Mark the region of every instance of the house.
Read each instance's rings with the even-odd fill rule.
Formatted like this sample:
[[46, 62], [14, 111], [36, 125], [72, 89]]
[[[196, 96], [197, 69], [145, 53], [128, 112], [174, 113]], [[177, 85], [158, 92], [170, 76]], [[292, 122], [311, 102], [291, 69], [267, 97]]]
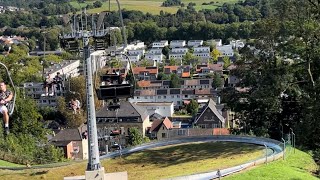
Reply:
[[69, 159], [82, 159], [80, 160], [88, 159], [88, 144], [87, 131], [86, 133], [87, 128], [86, 125], [83, 125], [78, 128], [66, 129], [62, 130], [53, 137], [49, 142], [55, 146], [63, 149], [65, 157]]
[[173, 40], [170, 42], [170, 46], [171, 48], [184, 47], [186, 46], [186, 41], [184, 40]]
[[152, 48], [164, 48], [164, 47], [169, 45], [167, 40], [160, 40], [162, 41], [157, 41], [152, 43]]
[[138, 49], [136, 50], [128, 50], [128, 54], [129, 56], [136, 55], [140, 55], [140, 57], [144, 57], [145, 53], [145, 50], [143, 49]]
[[134, 42], [127, 45], [128, 46], [124, 48], [124, 53], [129, 52], [127, 51], [132, 50], [145, 49], [145, 45], [144, 42], [136, 41], [138, 42]]
[[222, 46], [222, 39], [214, 39], [210, 40], [207, 40], [206, 43], [207, 45], [211, 46], [211, 45], [215, 47], [220, 46]]
[[203, 40], [189, 40], [187, 44], [189, 48], [190, 47], [198, 47], [203, 45]]
[[177, 46], [176, 48], [172, 48], [170, 52], [169, 53], [169, 59], [173, 58], [176, 59], [182, 59], [183, 57], [184, 56], [185, 56], [188, 51], [188, 48], [179, 47], [179, 49]]
[[149, 116], [146, 110], [136, 105], [126, 101], [120, 101], [120, 108], [113, 111], [109, 110], [107, 106], [105, 106], [101, 109], [96, 112], [97, 132], [99, 144], [99, 149], [102, 151], [109, 151], [106, 149], [115, 143], [123, 145], [127, 145], [126, 138], [129, 134], [130, 128], [137, 128], [144, 137], [146, 135], [148, 127], [151, 127], [151, 123], [149, 119]]
[[[140, 54], [135, 54], [131, 55], [128, 55], [128, 59], [129, 58], [131, 62], [138, 62], [141, 58]], [[127, 60], [126, 58], [125, 60]]]
[[158, 72], [158, 68], [156, 67], [134, 67], [133, 70], [133, 74], [134, 74], [136, 79], [139, 80], [156, 80], [157, 78]]
[[160, 48], [151, 48], [148, 53], [145, 54], [145, 59], [149, 60], [153, 60], [157, 62], [162, 63], [163, 59], [164, 59], [164, 55], [162, 53], [162, 49]]
[[148, 110], [147, 111], [149, 115], [150, 116], [156, 113], [163, 117], [171, 117], [173, 115], [174, 111], [174, 106], [173, 102], [137, 102], [136, 105], [146, 110]]
[[[145, 136], [146, 130], [150, 125], [149, 116], [146, 110], [136, 105], [136, 104], [125, 101], [121, 101], [120, 103], [120, 107], [118, 110], [114, 111], [108, 110], [108, 106], [104, 106], [103, 108], [96, 112], [97, 125], [98, 129], [112, 128], [113, 130], [114, 128], [121, 129], [116, 127], [118, 127], [118, 126], [123, 128], [124, 130], [123, 134], [128, 136], [129, 128], [134, 127], [138, 128], [142, 134], [144, 136]], [[98, 137], [103, 138], [104, 137], [101, 133]]]
[[141, 80], [143, 81], [138, 81], [137, 84], [139, 89], [152, 89], [169, 88], [170, 86], [170, 80], [157, 80], [151, 81]]
[[150, 89], [136, 90], [134, 94], [134, 97], [129, 99], [130, 102], [173, 102], [174, 104], [174, 108], [178, 109], [183, 106], [183, 102], [185, 101], [189, 101], [192, 99], [207, 99], [215, 97], [217, 95], [217, 91], [211, 88], [207, 89], [190, 89], [172, 88], [169, 88], [165, 89]]
[[193, 55], [197, 57], [199, 57], [203, 59], [209, 59], [211, 58], [210, 53], [210, 47], [208, 46], [203, 46], [199, 47], [194, 47], [194, 50]]
[[200, 64], [202, 65], [197, 65], [196, 68], [196, 74], [194, 76], [202, 78], [206, 77], [209, 73], [217, 73], [222, 75], [223, 73], [223, 64]]
[[234, 56], [234, 52], [232, 48], [232, 45], [224, 45], [222, 46], [217, 46], [216, 49], [220, 52], [222, 57], [226, 56], [230, 57]]
[[194, 126], [197, 126], [201, 128], [224, 128], [225, 126], [225, 119], [222, 115], [222, 112], [219, 112], [216, 107], [216, 103], [210, 98], [210, 99], [207, 105], [201, 110], [199, 116], [198, 114], [193, 123]]
[[166, 118], [158, 120], [155, 120], [152, 124], [152, 125], [150, 129], [151, 134], [151, 138], [157, 138], [155, 139], [160, 140], [164, 139], [169, 138], [169, 134], [168, 131], [173, 128], [173, 125], [171, 121], [166, 116]]
[[164, 66], [164, 74], [169, 75], [173, 74], [177, 74], [180, 77], [186, 78], [190, 77], [190, 70], [191, 70], [190, 66]]
[[192, 88], [196, 89], [209, 88], [207, 89], [211, 88], [212, 80], [213, 79], [187, 79], [183, 81], [182, 80], [183, 84], [182, 83], [181, 88]]

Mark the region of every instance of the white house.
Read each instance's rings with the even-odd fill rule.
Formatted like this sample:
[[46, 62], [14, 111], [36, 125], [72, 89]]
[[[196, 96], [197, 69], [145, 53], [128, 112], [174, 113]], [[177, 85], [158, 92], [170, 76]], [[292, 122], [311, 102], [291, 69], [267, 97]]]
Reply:
[[203, 45], [203, 40], [189, 40], [187, 45], [189, 46], [187, 47], [198, 47]]
[[128, 55], [140, 55], [140, 57], [143, 57], [145, 53], [145, 50], [143, 49], [138, 49], [134, 50], [130, 50], [128, 51]]
[[164, 58], [164, 55], [161, 53], [149, 53], [151, 52], [148, 53], [145, 55], [145, 59], [149, 60], [153, 60], [155, 62], [163, 63], [162, 62]]
[[193, 54], [194, 56], [201, 57], [203, 59], [209, 59], [210, 57], [210, 47], [206, 46], [201, 46], [203, 47], [194, 47], [194, 51]]
[[132, 55], [128, 55], [128, 59], [129, 58], [131, 62], [138, 62], [141, 58], [139, 54], [136, 54]]
[[172, 102], [137, 102], [136, 105], [144, 109], [146, 109], [149, 115], [150, 116], [156, 113], [162, 116], [163, 117], [172, 117], [172, 116], [174, 112], [174, 103]]
[[216, 49], [220, 52], [222, 56], [226, 56], [230, 57], [234, 56], [234, 52], [232, 48], [232, 45], [224, 45], [222, 46], [217, 46]]
[[178, 47], [182, 47], [186, 46], [186, 41], [184, 40], [172, 40], [170, 43], [170, 47], [173, 48]]
[[157, 41], [152, 43], [152, 48], [165, 48], [163, 47], [168, 46], [168, 41], [166, 40], [160, 40], [162, 41]]
[[145, 45], [144, 42], [133, 42], [135, 43], [128, 44], [126, 48], [125, 47], [124, 52], [126, 52], [130, 50], [145, 49]]
[[65, 60], [60, 63], [50, 64], [52, 65], [48, 68], [45, 68], [44, 70], [44, 74], [46, 75], [50, 75], [50, 77], [55, 77], [58, 72], [66, 77], [74, 77], [79, 75], [80, 61], [81, 60]]
[[169, 58], [180, 59], [182, 59], [185, 54], [186, 56], [187, 51], [188, 53], [188, 48], [172, 48], [172, 49], [169, 53]]

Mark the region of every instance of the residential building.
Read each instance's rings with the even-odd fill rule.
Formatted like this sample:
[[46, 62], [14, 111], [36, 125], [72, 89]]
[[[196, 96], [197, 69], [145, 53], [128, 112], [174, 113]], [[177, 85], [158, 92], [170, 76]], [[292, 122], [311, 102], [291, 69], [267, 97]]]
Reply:
[[184, 40], [172, 40], [170, 43], [170, 48], [185, 47], [186, 45], [186, 41]]
[[[99, 144], [99, 149], [102, 151], [108, 151], [108, 147], [111, 147], [114, 143], [121, 144], [122, 146], [127, 145], [126, 138], [129, 134], [130, 128], [137, 128], [145, 138], [147, 131], [151, 126], [151, 123], [149, 119], [149, 116], [146, 110], [136, 105], [129, 102], [124, 101], [120, 101], [120, 108], [114, 111], [109, 110], [107, 106], [103, 107], [103, 108], [96, 112], [97, 132]], [[115, 134], [119, 134], [116, 137]]]
[[198, 89], [207, 88], [211, 88], [212, 80], [213, 79], [187, 79], [182, 81], [183, 85], [182, 83], [181, 88], [189, 88]]
[[194, 50], [193, 55], [197, 57], [201, 57], [203, 59], [209, 59], [211, 58], [210, 53], [210, 47], [206, 46], [203, 46], [199, 47], [194, 47]]
[[151, 128], [150, 129], [151, 135], [151, 139], [157, 138], [155, 139], [160, 140], [164, 139], [169, 138], [169, 130], [173, 128], [173, 125], [169, 118], [166, 117], [166, 118], [158, 120], [155, 120], [152, 124]]
[[222, 46], [217, 46], [216, 48], [221, 54], [221, 56], [226, 56], [230, 57], [234, 56], [234, 52], [232, 46], [233, 45], [224, 45]]
[[215, 97], [217, 93], [214, 89], [211, 88], [207, 89], [187, 89], [173, 88], [169, 88], [167, 89], [150, 89], [136, 90], [134, 94], [134, 97], [129, 99], [129, 102], [173, 102], [174, 104], [174, 108], [178, 108], [183, 106], [184, 101], [189, 101], [192, 99], [207, 99]]
[[169, 45], [167, 40], [160, 40], [162, 41], [157, 41], [152, 43], [152, 48], [164, 48], [164, 47]]
[[169, 58], [172, 59], [170, 58], [178, 59], [182, 59], [183, 57], [184, 56], [185, 56], [188, 51], [188, 48], [182, 48], [178, 47], [180, 48], [172, 48], [170, 52], [169, 53]]
[[[60, 63], [51, 63], [51, 65], [49, 68], [45, 68], [44, 70], [44, 74], [46, 75], [50, 75], [50, 77], [55, 77], [58, 72], [65, 77], [75, 77], [79, 75], [80, 75], [80, 60], [64, 60]], [[42, 73], [41, 71], [40, 73]]]
[[196, 77], [204, 78], [210, 73], [214, 73], [223, 74], [223, 64], [200, 64], [202, 65], [197, 65], [196, 68], [196, 74], [193, 76]]
[[139, 89], [152, 89], [169, 88], [170, 86], [170, 80], [157, 80], [151, 81], [141, 80], [143, 81], [138, 81], [137, 84]]
[[210, 98], [208, 103], [200, 112], [195, 119], [194, 123], [193, 121], [194, 126], [197, 126], [201, 128], [224, 128], [225, 126], [225, 119], [222, 115], [222, 112], [219, 112], [216, 107], [216, 103]]
[[64, 129], [57, 133], [53, 138], [48, 141], [55, 146], [63, 149], [64, 154], [66, 158], [70, 159], [74, 159], [83, 160], [88, 159], [88, 146], [87, 129], [86, 125], [83, 125], [78, 128]]
[[150, 116], [156, 113], [162, 116], [163, 117], [171, 117], [173, 115], [174, 111], [174, 106], [173, 102], [137, 102], [136, 105], [146, 110], [147, 110], [149, 116]]
[[[140, 61], [141, 57], [140, 54], [134, 54], [132, 55], [128, 55], [129, 60], [132, 62], [136, 62]], [[127, 61], [127, 58], [126, 59]]]
[[148, 53], [145, 54], [145, 58], [148, 60], [153, 60], [157, 62], [162, 63], [163, 59], [164, 59], [164, 55], [162, 53], [162, 49], [160, 48], [151, 48]]
[[189, 48], [190, 47], [198, 47], [203, 45], [203, 40], [189, 40], [187, 44]]
[[134, 67], [133, 70], [133, 74], [134, 74], [136, 79], [139, 80], [156, 80], [157, 78], [158, 72], [158, 68], [156, 67]]
[[129, 56], [136, 55], [140, 55], [140, 59], [142, 56], [143, 58], [145, 54], [145, 50], [143, 49], [139, 49], [135, 50], [128, 50], [128, 54]]
[[144, 42], [136, 41], [138, 42], [135, 42], [128, 44], [126, 48], [123, 49], [124, 53], [126, 53], [130, 50], [132, 50], [145, 49], [145, 45]]

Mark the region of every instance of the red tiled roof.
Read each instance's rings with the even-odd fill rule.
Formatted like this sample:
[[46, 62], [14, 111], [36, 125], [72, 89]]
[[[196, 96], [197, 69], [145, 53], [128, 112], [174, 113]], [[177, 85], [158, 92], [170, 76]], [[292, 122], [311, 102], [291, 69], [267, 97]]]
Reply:
[[133, 73], [136, 74], [140, 74], [140, 72], [149, 72], [151, 74], [157, 74], [158, 72], [158, 68], [152, 68], [148, 69], [147, 67], [134, 67], [133, 69]]
[[173, 71], [178, 71], [176, 70], [180, 67], [178, 66], [164, 66], [164, 70], [165, 69], [169, 68], [171, 73]]
[[208, 64], [209, 68], [215, 71], [222, 71], [223, 69], [223, 65], [221, 64], [209, 64], [209, 66]]
[[202, 88], [204, 89], [195, 89], [195, 94], [198, 95], [207, 95], [212, 94], [210, 92], [210, 88], [204, 88], [206, 89]]
[[197, 79], [191, 79], [189, 80], [185, 80], [185, 85], [190, 85], [188, 86], [193, 85], [198, 85], [199, 80]]
[[157, 131], [159, 130], [162, 124], [168, 129], [174, 128], [173, 127], [173, 125], [171, 121], [166, 117], [164, 120], [157, 120], [153, 121], [152, 125], [150, 129], [150, 132]]
[[143, 87], [150, 87], [151, 83], [150, 81], [142, 80], [143, 81], [139, 81], [137, 82], [138, 86], [142, 88]]
[[183, 72], [181, 76], [183, 78], [191, 77], [190, 76], [190, 72]]

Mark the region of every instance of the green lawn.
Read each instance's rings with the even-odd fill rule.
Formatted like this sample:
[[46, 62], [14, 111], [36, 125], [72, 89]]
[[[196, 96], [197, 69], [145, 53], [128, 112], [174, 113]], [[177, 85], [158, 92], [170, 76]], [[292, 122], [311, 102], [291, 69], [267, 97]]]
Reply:
[[[106, 172], [118, 172], [127, 171], [130, 180], [153, 180], [185, 175], [213, 170], [220, 168], [226, 168], [256, 159], [264, 155], [264, 147], [248, 144], [228, 142], [212, 142], [210, 143], [202, 143], [184, 144], [164, 147], [147, 150], [119, 158], [103, 160], [102, 164], [105, 168]], [[43, 169], [31, 169], [19, 171], [0, 170], [0, 175], [1, 179], [63, 179], [63, 177], [70, 176], [84, 175], [87, 163], [85, 162], [75, 164], [57, 168]]]
[[316, 171], [318, 167], [317, 166], [314, 161], [310, 155], [300, 150], [296, 150], [295, 154], [291, 151], [287, 159], [283, 161], [284, 160], [280, 160], [273, 162], [266, 165], [262, 165], [244, 172], [229, 176], [230, 177], [222, 178], [225, 180], [246, 180], [250, 179], [263, 180], [320, 180], [311, 173]]
[[[145, 13], [148, 12], [152, 14], [158, 14], [162, 9], [164, 12], [175, 13], [179, 8], [179, 6], [171, 7], [161, 7], [162, 2], [164, 2], [164, 0], [119, 0], [122, 9], [124, 8], [130, 10], [136, 10], [141, 11]], [[234, 3], [238, 1], [239, 0], [213, 0], [215, 3], [212, 5], [202, 5], [202, 3], [207, 2], [207, 3], [213, 1], [211, 0], [181, 0], [183, 1], [181, 2], [185, 4], [185, 8], [187, 6], [189, 2], [193, 2], [196, 3], [195, 9], [197, 10], [206, 9], [214, 9], [217, 7], [221, 6], [225, 3]], [[88, 10], [89, 13], [95, 13], [108, 10], [109, 8], [109, 2], [104, 2], [102, 7]], [[80, 4], [75, 1], [71, 1], [73, 2], [70, 2], [73, 7], [79, 8], [79, 6], [85, 7], [87, 3], [80, 3]], [[115, 0], [114, 0], [112, 1], [111, 2], [111, 11], [118, 10], [118, 9], [117, 5]], [[96, 1], [90, 1], [86, 2], [91, 4]]]
[[15, 164], [10, 162], [9, 162], [1, 160], [0, 161], [0, 167], [20, 167], [24, 165]]

